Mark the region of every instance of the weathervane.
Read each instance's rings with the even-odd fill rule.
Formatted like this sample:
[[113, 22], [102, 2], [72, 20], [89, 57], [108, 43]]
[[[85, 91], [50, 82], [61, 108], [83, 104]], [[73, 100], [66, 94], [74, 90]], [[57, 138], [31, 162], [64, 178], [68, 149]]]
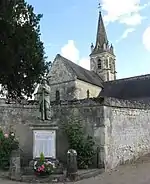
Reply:
[[102, 7], [100, 2], [98, 5], [99, 12], [101, 12], [101, 9]]

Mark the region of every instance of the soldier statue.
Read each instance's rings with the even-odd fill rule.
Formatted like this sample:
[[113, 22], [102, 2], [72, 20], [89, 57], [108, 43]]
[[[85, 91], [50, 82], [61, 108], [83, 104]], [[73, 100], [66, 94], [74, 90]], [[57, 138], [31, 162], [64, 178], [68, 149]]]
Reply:
[[40, 85], [37, 93], [39, 97], [39, 104], [40, 108], [39, 109], [41, 113], [41, 118], [43, 121], [46, 120], [50, 120], [50, 109], [51, 111], [50, 104], [50, 85], [49, 87], [48, 82], [46, 78], [44, 78], [41, 83], [41, 85]]

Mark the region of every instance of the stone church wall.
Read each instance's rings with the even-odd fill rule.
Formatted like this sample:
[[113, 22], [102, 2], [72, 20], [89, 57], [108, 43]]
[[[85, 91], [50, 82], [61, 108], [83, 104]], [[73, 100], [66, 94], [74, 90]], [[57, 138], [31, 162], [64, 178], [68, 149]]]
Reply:
[[76, 82], [76, 89], [75, 98], [78, 99], [83, 99], [87, 98], [87, 90], [89, 90], [89, 97], [92, 98], [97, 97], [101, 91], [101, 87], [96, 86], [91, 84], [77, 79]]
[[87, 90], [89, 90], [89, 96], [90, 98], [97, 97], [99, 94], [101, 90], [101, 88], [97, 86], [91, 84], [77, 79], [78, 80], [73, 80], [62, 82], [55, 84], [51, 84], [51, 101], [55, 101], [56, 99], [56, 91], [59, 91], [60, 96], [60, 100], [63, 101], [68, 101], [76, 99], [83, 99], [87, 98]]
[[135, 159], [142, 155], [146, 154], [150, 152], [150, 108], [149, 103], [146, 107], [145, 105], [138, 102], [132, 102], [119, 100], [111, 99], [108, 105], [104, 107], [105, 115], [104, 114], [105, 120], [105, 159], [106, 169], [110, 169], [114, 168], [119, 164]]
[[51, 101], [56, 101], [56, 91], [59, 91], [60, 96], [60, 100], [64, 101], [67, 100], [71, 100], [75, 98], [75, 81], [71, 80], [72, 81], [60, 82], [62, 83], [52, 84], [51, 87], [51, 93], [50, 95]]

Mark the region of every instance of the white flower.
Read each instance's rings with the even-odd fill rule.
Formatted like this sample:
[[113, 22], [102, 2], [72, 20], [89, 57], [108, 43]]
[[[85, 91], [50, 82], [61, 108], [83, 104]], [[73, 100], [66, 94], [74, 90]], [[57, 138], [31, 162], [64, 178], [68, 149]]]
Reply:
[[36, 162], [35, 160], [34, 165], [34, 169], [36, 169], [37, 160]]
[[14, 137], [16, 135], [14, 133], [10, 133], [12, 134], [10, 135]]

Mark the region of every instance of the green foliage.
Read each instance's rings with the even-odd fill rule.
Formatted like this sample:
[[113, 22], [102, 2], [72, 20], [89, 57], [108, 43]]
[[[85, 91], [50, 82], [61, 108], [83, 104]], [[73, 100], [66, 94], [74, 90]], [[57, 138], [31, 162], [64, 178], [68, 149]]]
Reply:
[[44, 48], [43, 44], [40, 39], [40, 28], [39, 23], [42, 16], [41, 14], [35, 14], [32, 6], [25, 2], [25, 0], [6, 0], [4, 1], [0, 1], [0, 51], [0, 82], [4, 88], [4, 89], [8, 90], [8, 98], [18, 99], [25, 95], [29, 97], [33, 93], [36, 83], [39, 83], [41, 76], [43, 76], [48, 69], [48, 63], [45, 62], [45, 57]]
[[45, 160], [44, 154], [42, 152], [40, 155], [40, 161], [42, 164]]
[[9, 167], [9, 163], [12, 150], [15, 150], [19, 148], [19, 143], [15, 138], [15, 136], [13, 132], [11, 132], [8, 134], [4, 134], [2, 130], [0, 128], [0, 168], [5, 169], [3, 168], [7, 168]]
[[69, 121], [63, 125], [65, 129], [66, 135], [67, 135], [70, 148], [71, 149], [73, 149], [77, 151], [77, 155], [78, 167], [81, 168], [88, 168], [92, 163], [92, 159], [95, 153], [94, 148], [95, 143], [94, 142], [92, 137], [88, 135], [89, 136], [85, 136], [84, 129], [81, 121], [77, 120], [71, 120], [73, 121]]

